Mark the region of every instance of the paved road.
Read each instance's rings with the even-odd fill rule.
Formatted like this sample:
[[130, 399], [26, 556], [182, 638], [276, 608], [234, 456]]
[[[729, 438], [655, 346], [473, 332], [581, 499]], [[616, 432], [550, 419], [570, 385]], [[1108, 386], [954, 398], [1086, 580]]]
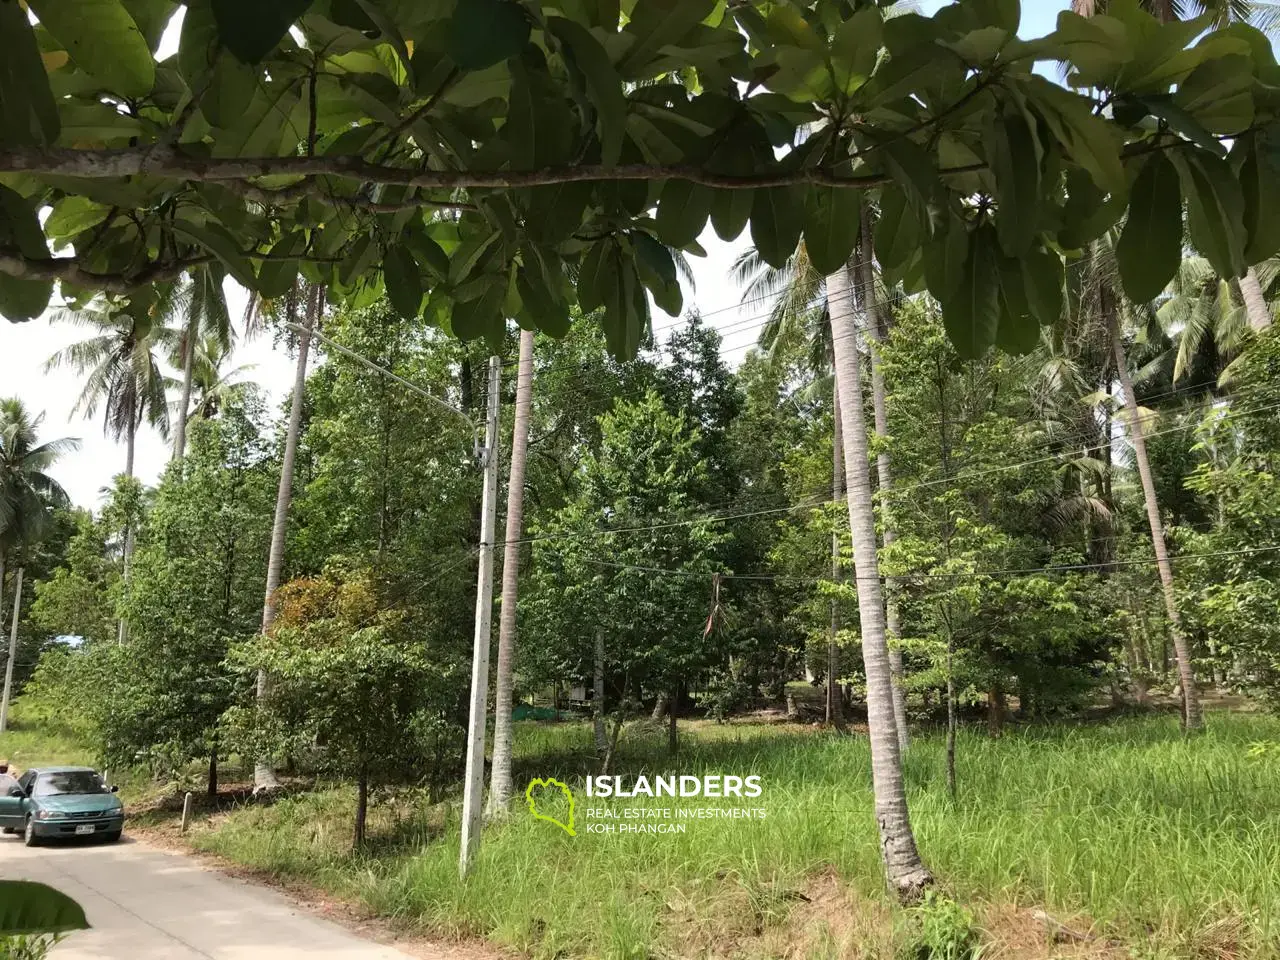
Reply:
[[338, 925], [307, 913], [276, 892], [215, 873], [192, 860], [127, 838], [116, 844], [66, 845], [25, 848], [17, 837], [2, 835], [0, 839], [0, 878], [36, 880], [57, 888], [76, 899], [84, 908], [93, 929], [73, 934], [51, 954], [57, 960], [288, 960], [339, 958], [343, 960], [406, 960], [409, 954], [359, 938]]

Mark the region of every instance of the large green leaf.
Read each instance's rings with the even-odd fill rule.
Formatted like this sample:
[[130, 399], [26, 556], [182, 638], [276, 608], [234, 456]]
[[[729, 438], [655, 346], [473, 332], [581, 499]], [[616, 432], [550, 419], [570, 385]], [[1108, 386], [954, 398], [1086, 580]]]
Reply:
[[880, 213], [874, 232], [874, 246], [877, 258], [884, 269], [892, 270], [906, 265], [920, 246], [920, 223], [908, 207], [904, 190], [898, 189], [886, 189], [881, 192]]
[[129, 13], [151, 50], [157, 50], [163, 33], [179, 4], [178, 0], [122, 0], [123, 5]]
[[620, 248], [616, 247], [601, 285], [604, 301], [604, 328], [608, 349], [619, 360], [630, 360], [636, 356], [648, 325], [648, 301], [634, 263], [621, 255]]
[[1031, 314], [1023, 271], [1018, 260], [1013, 257], [998, 255], [997, 269], [999, 285], [1000, 314], [995, 341], [1001, 350], [1016, 355], [1023, 355], [1031, 352], [1039, 341], [1039, 325]]
[[527, 246], [523, 253], [523, 262], [519, 265], [516, 275], [516, 288], [521, 301], [521, 314], [526, 320], [531, 321], [534, 328], [558, 339], [568, 333], [570, 318], [568, 307], [558, 299], [547, 283], [546, 264], [537, 250]]
[[63, 46], [77, 65], [103, 83], [112, 94], [139, 99], [151, 92], [155, 82], [155, 63], [146, 39], [120, 0], [29, 0], [29, 5], [42, 24]]
[[257, 292], [264, 298], [272, 299], [284, 296], [295, 284], [299, 268], [298, 256], [305, 250], [307, 243], [305, 233], [295, 232], [286, 235], [274, 244], [271, 250], [271, 258], [263, 261], [258, 272]]
[[272, 0], [264, 3], [260, 0], [210, 0], [222, 43], [241, 61], [248, 64], [257, 64], [278, 45], [295, 21], [311, 6], [312, 0]]
[[805, 244], [811, 264], [824, 276], [832, 273], [847, 263], [858, 239], [860, 224], [861, 191], [852, 189], [816, 185], [808, 190], [804, 231]]
[[89, 928], [83, 909], [71, 898], [55, 889], [40, 883], [26, 881], [0, 880], [0, 937], [69, 932]]
[[0, 35], [4, 40], [4, 54], [0, 58], [0, 144], [28, 145], [53, 143], [59, 135], [60, 125], [57, 109], [33, 31], [24, 9], [17, 2], [0, 2]]
[[985, 226], [974, 232], [970, 246], [969, 255], [956, 288], [942, 304], [944, 326], [951, 342], [962, 359], [976, 359], [986, 352], [995, 342], [1001, 312], [1000, 287], [996, 264], [998, 242], [991, 227]]
[[604, 287], [611, 264], [612, 249], [617, 243], [611, 236], [596, 241], [588, 248], [579, 271], [577, 286], [577, 295], [579, 306], [583, 313], [590, 313], [602, 307], [604, 303]]
[[670, 316], [678, 317], [683, 307], [683, 296], [674, 260], [667, 248], [646, 233], [638, 231], [631, 234], [637, 253], [636, 262], [639, 277], [652, 294], [657, 305]]
[[111, 210], [109, 206], [97, 203], [85, 197], [72, 195], [65, 197], [54, 204], [53, 208], [44, 225], [45, 233], [51, 238], [57, 240], [67, 240], [79, 233], [102, 222]]
[[1238, 133], [1248, 128], [1253, 119], [1254, 109], [1252, 90], [1255, 81], [1250, 57], [1243, 55], [1228, 55], [1209, 60], [1198, 66], [1179, 86], [1174, 98], [1175, 103], [1211, 132], [1222, 134]]
[[959, 285], [969, 258], [969, 231], [962, 221], [953, 216], [948, 218], [922, 250], [926, 283], [931, 294], [941, 302], [947, 301]]
[[1031, 315], [1042, 326], [1050, 326], [1057, 323], [1061, 317], [1065, 299], [1064, 286], [1065, 268], [1062, 256], [1055, 251], [1042, 248], [1037, 248], [1020, 258], [1028, 307]]
[[254, 98], [257, 78], [253, 69], [223, 50], [216, 21], [209, 0], [193, 0], [187, 7], [182, 23], [179, 49], [177, 59], [179, 71], [188, 88], [198, 97], [201, 112], [213, 127], [228, 128], [240, 121]]
[[753, 203], [754, 191], [744, 189], [721, 189], [715, 189], [711, 205], [711, 220], [717, 235], [726, 242], [734, 240], [742, 233], [749, 220]]
[[519, 4], [510, 0], [467, 0], [458, 3], [447, 29], [447, 53], [458, 65], [467, 70], [482, 70], [519, 54], [529, 39], [531, 27], [529, 19]]
[[716, 0], [646, 0], [635, 5], [625, 31], [634, 41], [617, 65], [618, 71], [623, 77], [630, 80], [641, 79], [647, 75], [646, 67], [658, 58], [659, 52], [668, 45], [676, 45], [714, 10]]
[[566, 49], [567, 56], [582, 74], [596, 115], [596, 127], [600, 139], [602, 163], [613, 166], [619, 159], [626, 127], [627, 100], [623, 91], [621, 79], [609, 58], [608, 53], [592, 33], [579, 23], [560, 17], [550, 17], [547, 22], [549, 30], [559, 39]]
[[1247, 266], [1244, 254], [1246, 240], [1242, 190], [1226, 161], [1203, 150], [1186, 149], [1170, 152], [1170, 158], [1177, 169], [1182, 189], [1188, 204], [1188, 226], [1192, 244], [1203, 253], [1221, 277], [1228, 278], [1242, 276]]
[[481, 296], [468, 301], [454, 304], [451, 321], [453, 333], [463, 341], [483, 338], [491, 345], [497, 344], [500, 349], [504, 326], [502, 308], [506, 292], [506, 283], [496, 277]]
[[776, 268], [781, 268], [794, 253], [802, 230], [804, 215], [803, 197], [797, 187], [770, 187], [755, 190], [751, 218], [751, 234], [753, 242], [763, 261]]
[[1182, 209], [1177, 170], [1163, 153], [1157, 152], [1146, 159], [1131, 189], [1129, 213], [1116, 248], [1116, 256], [1125, 292], [1134, 302], [1143, 303], [1156, 299], [1177, 272], [1182, 256]]
[[172, 226], [175, 233], [207, 250], [219, 259], [238, 282], [251, 291], [256, 289], [257, 278], [250, 263], [239, 246], [237, 239], [223, 226], [214, 222], [198, 225], [182, 220], [173, 220]]
[[0, 248], [16, 249], [24, 257], [31, 259], [49, 259], [49, 251], [37, 212], [37, 205], [8, 187], [0, 184]]
[[[39, 317], [48, 306], [52, 294], [53, 286], [52, 281], [12, 277], [0, 271], [0, 314], [12, 322], [22, 322]], [[4, 909], [0, 905], [0, 913]]]
[[533, 170], [557, 164], [567, 159], [572, 146], [571, 114], [567, 105], [540, 56], [532, 55], [514, 60], [511, 65], [512, 82], [509, 100], [508, 118], [503, 130], [507, 144], [512, 170]]
[[418, 263], [404, 245], [395, 244], [386, 251], [383, 262], [384, 277], [387, 295], [393, 307], [401, 317], [413, 319], [421, 312], [423, 297], [423, 290]]
[[1243, 202], [1243, 218], [1247, 236], [1245, 259], [1250, 265], [1272, 256], [1280, 249], [1280, 170], [1257, 134], [1236, 142], [1246, 153], [1239, 172]]
[[708, 219], [712, 198], [711, 188], [684, 180], [669, 180], [662, 189], [656, 218], [657, 232], [664, 242], [673, 247], [684, 248], [697, 241]]
[[1040, 167], [1035, 140], [1035, 134], [1021, 110], [1011, 109], [992, 119], [988, 129], [988, 148], [999, 207], [996, 223], [999, 241], [1004, 252], [1009, 256], [1019, 256], [1031, 246], [1039, 227], [1039, 205], [1041, 201]]

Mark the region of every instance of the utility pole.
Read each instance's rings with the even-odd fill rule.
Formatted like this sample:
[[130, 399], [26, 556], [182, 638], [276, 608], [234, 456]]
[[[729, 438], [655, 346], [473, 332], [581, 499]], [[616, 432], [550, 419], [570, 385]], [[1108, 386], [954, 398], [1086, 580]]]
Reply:
[[499, 451], [499, 395], [501, 371], [501, 359], [495, 355], [489, 360], [486, 432], [482, 458], [483, 490], [470, 704], [459, 868], [461, 876], [466, 878], [479, 845], [482, 816], [484, 765], [492, 614], [494, 545], [500, 460]]
[[9, 709], [17, 647], [17, 637], [23, 585], [23, 567], [19, 565], [16, 577], [14, 605], [12, 616], [12, 625], [6, 665], [2, 698], [0, 702], [0, 732], [4, 732], [6, 728]]

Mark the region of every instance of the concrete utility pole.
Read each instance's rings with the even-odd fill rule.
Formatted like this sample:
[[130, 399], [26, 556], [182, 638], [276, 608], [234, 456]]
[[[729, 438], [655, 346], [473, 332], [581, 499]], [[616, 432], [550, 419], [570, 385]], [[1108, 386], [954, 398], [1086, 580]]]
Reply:
[[483, 492], [472, 672], [459, 869], [462, 877], [467, 876], [479, 845], [482, 816], [484, 765], [492, 615], [494, 546], [500, 459], [499, 450], [499, 398], [501, 363], [499, 356], [491, 356], [489, 363], [486, 431], [483, 455]]

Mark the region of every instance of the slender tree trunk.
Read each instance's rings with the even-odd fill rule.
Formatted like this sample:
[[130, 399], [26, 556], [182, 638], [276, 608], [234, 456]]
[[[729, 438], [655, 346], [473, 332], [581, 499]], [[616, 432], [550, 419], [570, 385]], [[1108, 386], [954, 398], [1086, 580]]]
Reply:
[[[888, 325], [876, 291], [873, 264], [872, 222], [869, 205], [864, 200], [860, 209], [861, 220], [857, 267], [857, 278], [862, 291], [860, 297], [866, 316], [866, 326], [870, 339], [872, 394], [875, 430], [881, 446], [877, 453], [877, 478], [882, 501], [882, 543], [887, 549], [896, 539], [896, 528], [892, 521], [892, 511], [888, 502], [892, 489], [892, 470], [890, 453], [882, 444], [888, 436], [887, 407], [887, 393], [879, 351], [888, 333]], [[903, 686], [904, 670], [902, 653], [896, 642], [901, 639], [900, 615], [897, 596], [898, 588], [894, 578], [885, 578], [886, 624], [890, 666], [893, 683], [894, 718], [900, 749], [905, 751], [909, 745], [905, 693]]]
[[1256, 333], [1261, 333], [1270, 327], [1272, 323], [1272, 315], [1254, 268], [1251, 266], [1239, 280], [1240, 291], [1245, 305], [1250, 327]]
[[357, 802], [353, 835], [353, 846], [357, 851], [365, 845], [368, 802], [368, 790], [369, 782], [367, 761], [362, 760], [359, 766], [357, 784]]
[[530, 425], [534, 368], [534, 332], [522, 329], [520, 338], [513, 434], [508, 491], [495, 696], [495, 719], [489, 806], [490, 815], [501, 815], [506, 812], [512, 792], [512, 723], [514, 658], [517, 638], [517, 620], [518, 584], [527, 450]]
[[848, 269], [842, 268], [826, 278], [831, 317], [835, 375], [843, 424], [846, 486], [867, 688], [867, 702], [875, 810], [887, 880], [901, 899], [916, 900], [933, 879], [919, 856], [909, 820], [894, 713], [892, 682], [879, 571], [866, 425]]
[[[826, 689], [826, 723], [840, 726], [843, 722], [839, 685], [839, 677], [841, 673], [838, 640], [841, 623], [839, 602], [834, 596], [830, 601], [830, 630], [828, 644]], [[842, 427], [837, 394], [833, 387], [833, 463], [832, 502], [840, 502], [844, 494], [843, 455]], [[840, 548], [839, 531], [833, 528], [831, 539], [831, 566], [833, 582], [839, 583], [841, 579]]]
[[207, 787], [207, 795], [211, 801], [216, 800], [218, 792], [218, 743], [216, 735], [212, 738], [208, 768]]
[[1113, 353], [1128, 415], [1128, 429], [1143, 490], [1147, 516], [1165, 604], [1169, 631], [1173, 641], [1183, 698], [1183, 728], [1192, 731], [1202, 729], [1203, 721], [1188, 641], [1183, 631], [1176, 601], [1173, 575], [1167, 549], [1164, 529], [1145, 443], [1144, 431], [1118, 328], [1113, 319], [1112, 326]]
[[947, 664], [946, 699], [947, 720], [946, 735], [946, 779], [949, 796], [954, 799], [957, 793], [956, 764], [956, 741], [957, 723], [955, 686], [953, 665], [954, 661], [954, 638], [948, 631], [946, 666]]
[[605, 720], [605, 660], [604, 631], [603, 627], [597, 627], [595, 639], [593, 685], [593, 718], [595, 746], [597, 758], [603, 758], [608, 748]]
[[194, 351], [194, 343], [196, 335], [196, 324], [193, 316], [186, 329], [183, 356], [183, 377], [180, 402], [174, 438], [173, 460], [180, 462], [185, 454], [187, 417], [189, 412], [192, 387]]
[[2, 699], [0, 699], [0, 734], [7, 729], [8, 714], [12, 693], [13, 675], [17, 651], [17, 639], [21, 605], [24, 569], [19, 565], [15, 580], [15, 592], [7, 659], [6, 664]]
[[679, 697], [679, 686], [673, 686], [668, 707], [668, 750], [670, 758], [675, 759], [678, 751], [678, 731], [677, 720]]
[[[294, 383], [274, 515], [269, 553], [261, 631], [263, 635], [268, 634], [276, 616], [275, 594], [281, 582], [288, 517], [291, 501], [293, 477], [302, 416], [311, 332], [317, 322], [321, 307], [321, 287], [313, 288], [299, 341]], [[254, 794], [279, 790], [279, 781], [267, 757], [258, 757], [255, 762], [254, 779]], [[259, 669], [257, 677], [256, 699], [260, 709], [270, 694], [270, 678], [265, 670]]]
[[[130, 515], [126, 517], [122, 558], [122, 580], [126, 593], [131, 577], [131, 564], [135, 541], [134, 518]], [[132, 479], [134, 475], [137, 423], [136, 411], [131, 413], [126, 433], [126, 454], [125, 477]], [[117, 640], [122, 646], [128, 638], [128, 624], [122, 615], [118, 621]]]

